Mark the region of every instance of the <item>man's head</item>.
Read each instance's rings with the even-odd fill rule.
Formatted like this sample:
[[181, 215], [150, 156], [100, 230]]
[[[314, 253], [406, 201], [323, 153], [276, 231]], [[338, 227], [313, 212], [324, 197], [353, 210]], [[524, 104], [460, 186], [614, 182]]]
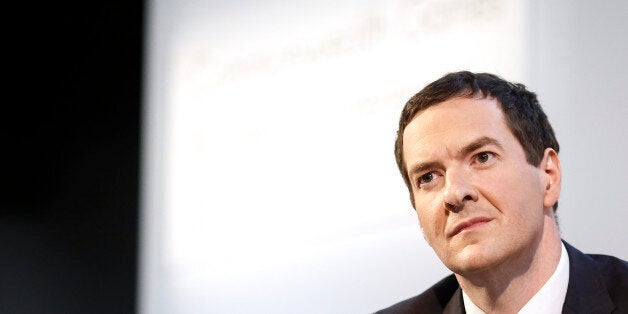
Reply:
[[461, 72], [448, 75], [431, 84], [410, 99], [403, 111], [395, 150], [399, 167], [408, 186], [424, 237], [445, 265], [458, 274], [467, 274], [493, 268], [498, 265], [515, 263], [533, 255], [540, 243], [558, 239], [553, 210], [560, 193], [561, 172], [557, 152], [558, 146], [552, 130], [534, 95], [521, 85], [511, 84], [493, 75]]
[[[405, 128], [419, 112], [450, 99], [458, 97], [479, 97], [483, 98], [492, 97], [497, 100], [506, 119], [506, 124], [525, 151], [527, 161], [532, 165], [538, 166], [546, 148], [551, 148], [558, 153], [559, 145], [551, 126], [537, 99], [536, 94], [527, 90], [523, 84], [516, 84], [506, 81], [495, 75], [487, 73], [473, 73], [466, 71], [462, 71], [448, 74], [428, 85], [415, 95], [405, 104], [400, 118], [395, 147], [395, 155], [397, 164], [403, 178], [409, 190], [411, 201], [414, 207], [414, 202], [411, 183], [408, 176], [408, 169], [403, 157], [403, 136]], [[556, 203], [553, 210], [556, 211], [558, 203]]]

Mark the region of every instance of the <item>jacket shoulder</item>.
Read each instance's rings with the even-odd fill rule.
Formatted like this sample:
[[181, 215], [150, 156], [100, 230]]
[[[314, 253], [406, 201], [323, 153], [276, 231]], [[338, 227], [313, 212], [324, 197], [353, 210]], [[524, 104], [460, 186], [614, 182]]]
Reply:
[[618, 258], [612, 256], [596, 254], [585, 254], [563, 241], [568, 253], [570, 261], [570, 275], [568, 288], [562, 313], [628, 313], [628, 307], [628, 263]]
[[617, 306], [623, 306], [624, 310], [628, 311], [628, 262], [612, 256], [595, 254], [587, 254], [593, 261], [600, 273], [600, 279], [603, 285], [607, 288], [610, 298], [614, 301]]
[[453, 274], [443, 279], [419, 295], [413, 297], [395, 304], [387, 308], [381, 310], [375, 313], [382, 314], [399, 314], [424, 313], [441, 313], [456, 291], [460, 287], [454, 275]]
[[616, 257], [612, 256], [597, 254], [587, 254], [593, 261], [596, 266], [601, 272], [602, 276], [619, 277], [625, 280], [628, 275], [628, 262], [620, 259]]

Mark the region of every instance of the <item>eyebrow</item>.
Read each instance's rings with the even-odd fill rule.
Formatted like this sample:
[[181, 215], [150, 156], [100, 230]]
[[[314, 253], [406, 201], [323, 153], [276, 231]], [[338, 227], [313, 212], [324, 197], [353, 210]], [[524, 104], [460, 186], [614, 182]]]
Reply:
[[495, 139], [490, 137], [484, 136], [483, 136], [468, 144], [458, 151], [458, 156], [464, 156], [469, 154], [481, 148], [482, 147], [489, 145], [493, 145], [498, 147], [499, 149], [503, 150], [503, 146]]
[[[459, 156], [464, 156], [469, 154], [483, 147], [488, 145], [492, 145], [496, 146], [503, 151], [503, 146], [495, 138], [484, 136], [479, 138], [468, 144], [458, 151], [457, 154]], [[408, 176], [411, 177], [415, 174], [425, 171], [427, 169], [433, 168], [439, 166], [441, 163], [433, 161], [429, 162], [424, 162], [416, 164], [411, 167], [408, 172]]]
[[427, 169], [433, 168], [438, 166], [441, 164], [437, 162], [424, 162], [422, 163], [416, 164], [412, 166], [408, 172], [408, 177], [412, 177], [414, 174], [422, 172]]

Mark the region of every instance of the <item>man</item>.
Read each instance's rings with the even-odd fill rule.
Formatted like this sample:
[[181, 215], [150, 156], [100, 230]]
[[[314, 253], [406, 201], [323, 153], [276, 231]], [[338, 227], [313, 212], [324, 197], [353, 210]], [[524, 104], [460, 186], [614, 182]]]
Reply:
[[449, 74], [430, 84], [408, 101], [401, 114], [395, 149], [397, 163], [410, 193], [410, 199], [417, 213], [423, 236], [444, 264], [454, 273], [419, 295], [384, 309], [379, 313], [628, 313], [628, 263], [613, 257], [600, 255], [585, 255], [561, 240], [555, 214], [561, 187], [561, 168], [558, 154], [559, 146], [552, 129], [534, 94], [520, 84], [512, 84], [494, 75], [483, 73], [458, 72]]

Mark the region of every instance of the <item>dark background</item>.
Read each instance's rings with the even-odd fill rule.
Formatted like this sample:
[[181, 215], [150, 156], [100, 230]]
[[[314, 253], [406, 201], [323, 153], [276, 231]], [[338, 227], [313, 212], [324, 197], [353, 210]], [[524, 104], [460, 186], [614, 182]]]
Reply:
[[97, 4], [71, 3], [38, 4], [30, 2], [4, 13], [12, 18], [4, 43], [7, 84], [3, 84], [2, 135], [0, 150], [3, 187], [0, 196], [0, 313], [135, 313], [137, 296], [139, 165], [140, 158], [143, 27], [145, 22], [143, 1], [102, 2]]

